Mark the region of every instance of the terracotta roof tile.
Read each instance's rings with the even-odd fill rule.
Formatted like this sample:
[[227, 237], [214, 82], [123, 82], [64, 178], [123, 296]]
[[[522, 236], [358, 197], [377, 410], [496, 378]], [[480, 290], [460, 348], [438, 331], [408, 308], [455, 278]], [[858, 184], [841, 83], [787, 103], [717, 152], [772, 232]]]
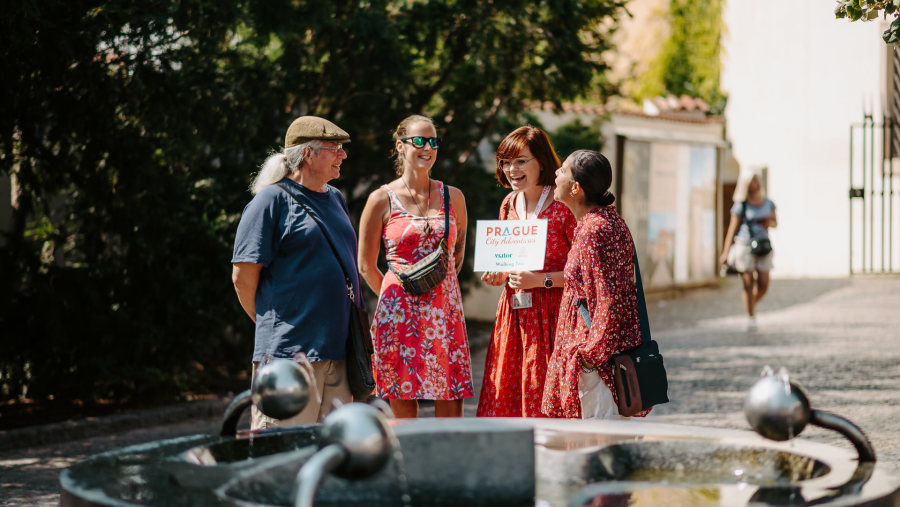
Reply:
[[710, 108], [702, 99], [690, 97], [686, 95], [679, 97], [671, 95], [665, 97], [656, 97], [645, 100], [645, 108], [628, 100], [612, 100], [606, 104], [562, 103], [558, 109], [551, 101], [532, 101], [525, 104], [527, 109], [536, 110], [599, 115], [611, 114], [620, 114], [634, 117], [655, 118], [663, 120], [690, 123], [720, 123], [724, 121], [722, 116], [709, 114]]

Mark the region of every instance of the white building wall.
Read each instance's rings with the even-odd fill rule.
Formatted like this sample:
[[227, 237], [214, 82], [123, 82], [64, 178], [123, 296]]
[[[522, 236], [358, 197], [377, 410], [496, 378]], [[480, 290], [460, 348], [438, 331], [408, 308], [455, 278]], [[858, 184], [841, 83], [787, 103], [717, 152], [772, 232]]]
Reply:
[[863, 119], [864, 104], [880, 120], [883, 89], [885, 49], [880, 34], [883, 29], [881, 22], [855, 23], [834, 19], [832, 3], [816, 0], [792, 0], [789, 7], [782, 0], [728, 1], [725, 18], [728, 29], [724, 42], [722, 87], [729, 96], [726, 113], [727, 135], [733, 144], [733, 152], [742, 167], [768, 166], [768, 195], [776, 203], [779, 226], [771, 234], [775, 250], [775, 267], [771, 275], [778, 277], [839, 276], [848, 274], [849, 182], [849, 126]]

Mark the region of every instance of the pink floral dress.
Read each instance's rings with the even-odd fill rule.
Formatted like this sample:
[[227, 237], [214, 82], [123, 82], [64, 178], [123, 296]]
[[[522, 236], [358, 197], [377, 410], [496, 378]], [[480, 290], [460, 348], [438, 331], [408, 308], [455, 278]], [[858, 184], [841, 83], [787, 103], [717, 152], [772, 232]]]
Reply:
[[[641, 341], [634, 271], [632, 237], [625, 222], [617, 213], [613, 205], [592, 209], [579, 220], [564, 272], [565, 282], [560, 308], [553, 352], [548, 366], [542, 403], [542, 412], [550, 417], [581, 418], [581, 413], [578, 386], [582, 358], [597, 368], [597, 372], [617, 401], [610, 359], [613, 354], [637, 346]], [[590, 313], [591, 325], [589, 330], [577, 309], [578, 299], [584, 300]], [[646, 416], [649, 410], [635, 415]]]
[[[375, 347], [375, 374], [377, 396], [389, 399], [414, 399], [455, 400], [473, 396], [470, 354], [453, 252], [457, 230], [455, 213], [450, 205], [448, 245], [449, 251], [448, 274], [442, 283], [430, 293], [419, 295], [410, 294], [403, 289], [394, 273], [389, 271], [385, 274], [373, 322]], [[383, 230], [383, 239], [387, 262], [398, 271], [402, 271], [434, 250], [440, 242], [444, 234], [443, 183], [440, 183], [441, 209], [438, 215], [427, 217], [414, 216], [403, 208], [394, 192], [385, 185], [390, 200], [391, 214]], [[426, 222], [432, 231], [429, 235], [424, 232]]]
[[[506, 285], [502, 292], [496, 313], [495, 324], [486, 356], [485, 372], [477, 409], [477, 416], [512, 417], [541, 417], [541, 403], [548, 360], [552, 354], [560, 302], [564, 289], [560, 286], [548, 288], [541, 287], [525, 290], [532, 294], [532, 307], [514, 310], [509, 302], [515, 290]], [[543, 272], [561, 271], [564, 267], [573, 237], [576, 222], [573, 214], [566, 205], [558, 201], [554, 201], [537, 216], [548, 220], [547, 240]], [[502, 202], [500, 220], [519, 220], [516, 209], [509, 205], [512, 193]]]

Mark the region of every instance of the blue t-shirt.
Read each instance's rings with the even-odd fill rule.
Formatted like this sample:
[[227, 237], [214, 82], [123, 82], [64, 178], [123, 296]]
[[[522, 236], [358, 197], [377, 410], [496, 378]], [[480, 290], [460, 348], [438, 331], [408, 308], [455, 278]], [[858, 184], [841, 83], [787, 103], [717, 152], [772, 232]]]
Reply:
[[345, 360], [350, 308], [344, 273], [323, 233], [327, 233], [338, 252], [355, 288], [356, 301], [361, 301], [356, 260], [357, 238], [349, 218], [346, 201], [338, 190], [327, 184], [325, 192], [316, 192], [286, 178], [279, 182], [310, 207], [328, 230], [324, 231], [290, 195], [274, 183], [260, 191], [244, 209], [236, 234], [232, 263], [247, 262], [262, 265], [256, 296], [256, 328], [253, 361], [261, 361], [268, 355], [278, 358], [289, 358], [301, 351], [313, 360]]
[[[734, 238], [748, 244], [751, 238], [749, 227], [752, 227], [753, 237], [757, 239], [761, 239], [768, 238], [768, 229], [758, 221], [769, 216], [775, 211], [775, 204], [770, 200], [766, 198], [761, 205], [757, 206], [747, 203], [747, 208], [745, 220], [741, 222], [737, 232]], [[740, 219], [743, 215], [743, 210], [744, 202], [736, 202], [731, 209], [730, 213]]]

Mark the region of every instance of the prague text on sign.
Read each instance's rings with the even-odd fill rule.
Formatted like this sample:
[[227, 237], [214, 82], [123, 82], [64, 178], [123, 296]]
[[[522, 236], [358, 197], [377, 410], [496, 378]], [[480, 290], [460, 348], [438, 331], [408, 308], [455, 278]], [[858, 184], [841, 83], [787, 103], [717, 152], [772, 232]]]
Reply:
[[479, 272], [493, 271], [502, 272], [517, 270], [538, 270], [543, 269], [547, 230], [547, 219], [535, 219], [533, 220], [479, 220], [476, 227], [474, 271]]

